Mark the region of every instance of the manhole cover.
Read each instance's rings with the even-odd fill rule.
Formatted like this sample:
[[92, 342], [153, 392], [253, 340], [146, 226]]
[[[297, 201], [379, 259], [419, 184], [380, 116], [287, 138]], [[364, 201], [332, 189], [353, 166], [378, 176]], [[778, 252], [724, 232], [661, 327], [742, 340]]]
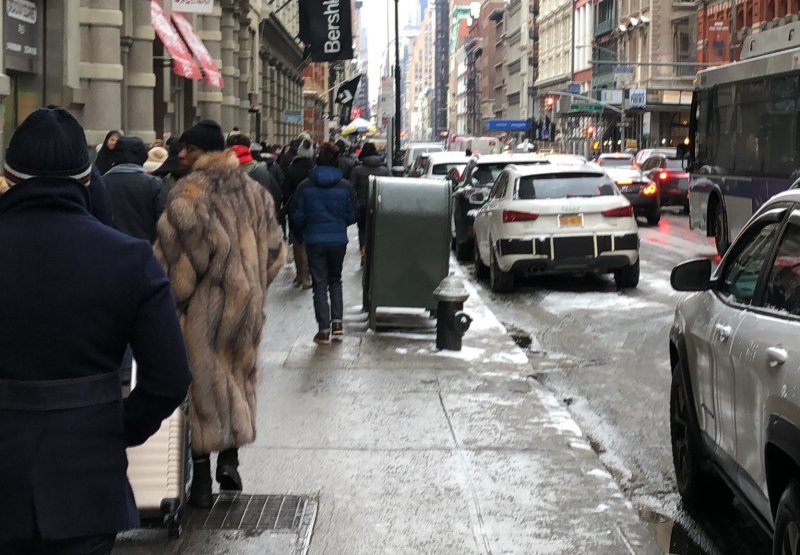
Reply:
[[199, 509], [188, 507], [184, 528], [191, 530], [239, 530], [255, 533], [267, 531], [296, 532], [303, 536], [303, 529], [312, 530], [318, 503], [317, 498], [306, 496], [280, 495], [249, 495], [232, 492], [224, 492], [215, 496], [213, 506], [209, 509]]

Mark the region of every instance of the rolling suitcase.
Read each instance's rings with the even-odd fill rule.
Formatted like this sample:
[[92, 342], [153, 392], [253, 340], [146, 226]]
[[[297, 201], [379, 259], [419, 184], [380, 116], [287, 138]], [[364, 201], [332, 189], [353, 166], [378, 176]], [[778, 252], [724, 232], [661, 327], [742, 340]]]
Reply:
[[[169, 538], [178, 538], [182, 530], [181, 522], [191, 480], [190, 440], [186, 414], [187, 408], [186, 402], [162, 423], [159, 430], [142, 445], [128, 449], [128, 478], [133, 491], [143, 527], [167, 527]], [[136, 376], [136, 364], [134, 360], [130, 379], [130, 383], [127, 387], [123, 376], [123, 386], [128, 392], [135, 386]]]

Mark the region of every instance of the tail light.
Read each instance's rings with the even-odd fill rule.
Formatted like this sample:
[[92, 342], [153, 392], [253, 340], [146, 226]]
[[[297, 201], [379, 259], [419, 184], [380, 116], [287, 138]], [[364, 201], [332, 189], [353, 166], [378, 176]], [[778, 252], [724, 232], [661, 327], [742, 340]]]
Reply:
[[539, 214], [524, 212], [508, 210], [504, 210], [502, 214], [503, 216], [503, 223], [510, 223], [525, 222], [534, 221], [539, 218]]
[[657, 186], [654, 182], [650, 182], [650, 183], [642, 187], [641, 192], [643, 195], [648, 196], [652, 196], [656, 194], [658, 190]]
[[669, 176], [668, 172], [664, 171], [663, 171], [658, 174], [658, 176], [659, 180], [664, 181], [666, 181], [667, 180]]
[[606, 210], [602, 212], [602, 215], [606, 217], [633, 217], [633, 207], [629, 203], [629, 205], [617, 208]]

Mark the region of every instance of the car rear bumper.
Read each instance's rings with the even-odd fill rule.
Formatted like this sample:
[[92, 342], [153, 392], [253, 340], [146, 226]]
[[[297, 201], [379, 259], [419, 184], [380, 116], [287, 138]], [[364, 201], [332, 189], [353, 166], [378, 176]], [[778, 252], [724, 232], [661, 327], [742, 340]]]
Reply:
[[551, 237], [528, 239], [506, 239], [497, 241], [496, 248], [498, 265], [505, 271], [512, 271], [523, 274], [533, 274], [547, 272], [555, 273], [577, 271], [606, 272], [632, 264], [638, 259], [639, 238], [637, 232], [619, 235], [610, 235]]

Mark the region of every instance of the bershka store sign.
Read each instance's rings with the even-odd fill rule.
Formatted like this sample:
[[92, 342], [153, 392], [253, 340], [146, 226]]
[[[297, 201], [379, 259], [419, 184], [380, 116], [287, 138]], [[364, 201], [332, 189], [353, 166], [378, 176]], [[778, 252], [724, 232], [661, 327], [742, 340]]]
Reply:
[[38, 32], [37, 28], [38, 18], [37, 5], [29, 0], [6, 0], [5, 7], [4, 33], [6, 54], [28, 60], [35, 58], [39, 55], [38, 44]]
[[351, 4], [349, 0], [300, 0], [300, 38], [309, 48], [309, 59], [314, 62], [328, 62], [351, 59], [354, 57], [352, 43], [352, 23]]

